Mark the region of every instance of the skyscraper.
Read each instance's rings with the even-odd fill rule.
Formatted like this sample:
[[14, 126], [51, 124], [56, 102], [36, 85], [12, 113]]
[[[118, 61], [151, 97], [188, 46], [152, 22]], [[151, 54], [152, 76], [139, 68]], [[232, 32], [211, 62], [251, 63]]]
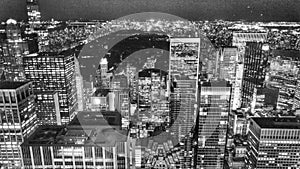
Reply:
[[242, 106], [245, 107], [250, 106], [252, 101], [253, 95], [257, 94], [256, 93], [257, 88], [263, 87], [265, 79], [267, 64], [268, 66], [268, 59], [270, 52], [269, 46], [267, 44], [251, 42], [248, 42], [246, 46], [245, 56], [244, 61], [244, 71], [243, 75], [242, 92]]
[[[166, 96], [167, 92], [167, 72], [157, 69], [144, 69], [144, 70], [138, 73], [138, 105], [140, 118], [143, 115], [147, 116], [147, 114], [151, 114], [152, 117], [150, 118], [145, 119], [146, 121], [154, 123], [163, 123], [168, 121], [169, 113], [169, 105], [168, 100]], [[143, 118], [140, 120], [144, 121]]]
[[232, 46], [238, 47], [240, 54], [240, 56], [243, 56], [245, 51], [245, 47], [247, 42], [254, 42], [259, 43], [259, 42], [263, 43], [267, 41], [267, 37], [268, 33], [262, 32], [263, 33], [253, 32], [246, 33], [242, 32], [235, 32], [234, 31], [233, 36]]
[[294, 168], [295, 169], [300, 167], [299, 161], [300, 155], [300, 147], [299, 143], [300, 137], [300, 122], [299, 118], [291, 117], [284, 117], [260, 118], [256, 117], [251, 119], [248, 136], [247, 160], [248, 168], [251, 169], [290, 169]]
[[21, 168], [21, 157], [20, 146], [24, 139], [30, 135], [34, 130], [37, 125], [33, 91], [31, 82], [1, 82], [0, 85], [0, 164], [3, 164], [9, 168]]
[[171, 84], [170, 95], [171, 102], [175, 103], [171, 109], [170, 115], [171, 117], [171, 121], [175, 122], [171, 128], [174, 129], [173, 133], [179, 140], [189, 134], [195, 120], [196, 114], [195, 105], [197, 102], [198, 77], [199, 68], [200, 38], [174, 38], [170, 40], [170, 49], [169, 76], [169, 80]]
[[22, 59], [24, 55], [28, 54], [28, 44], [24, 41], [22, 40], [20, 27], [16, 21], [12, 19], [8, 19], [6, 23], [6, 36], [2, 42], [0, 42], [0, 55], [1, 61], [2, 63], [0, 64], [1, 74], [4, 74], [5, 78], [5, 80], [12, 81], [20, 81], [25, 79], [24, 77], [24, 73], [22, 63]]
[[231, 109], [235, 110], [240, 107], [241, 100], [242, 80], [243, 70], [243, 66], [239, 60], [238, 55], [238, 48], [234, 47], [224, 47], [220, 52], [220, 78], [229, 81], [232, 85], [232, 90]]
[[28, 22], [29, 24], [31, 29], [36, 28], [39, 26], [41, 18], [41, 14], [39, 9], [38, 0], [27, 0], [27, 8]]
[[42, 125], [61, 125], [61, 118], [60, 113], [58, 96], [58, 92], [54, 91], [36, 91], [35, 94], [36, 98], [35, 98], [37, 110], [36, 109], [37, 116], [38, 121], [39, 119], [39, 124]]
[[74, 55], [73, 49], [72, 49], [58, 53], [55, 52], [51, 53], [41, 53], [28, 55], [23, 59], [26, 79], [33, 81], [33, 86], [35, 91], [54, 91], [58, 92], [59, 102], [60, 115], [62, 124], [67, 124], [74, 116], [77, 109], [77, 103], [75, 75]]
[[242, 82], [244, 67], [245, 55], [246, 45], [248, 42], [263, 43], [267, 41], [267, 36], [268, 34], [264, 32], [259, 33], [257, 32], [246, 32], [248, 33], [240, 32], [233, 32], [232, 46], [237, 47], [238, 57], [236, 61], [237, 61], [236, 70], [236, 77], [235, 84], [233, 87], [233, 94], [234, 96], [232, 100], [233, 103], [232, 108], [234, 110], [241, 107], [242, 105]]
[[182, 150], [180, 154], [180, 160], [181, 168], [191, 168], [192, 164], [192, 150], [191, 143], [192, 139], [190, 134], [195, 123], [197, 112], [196, 106], [198, 97], [197, 93], [198, 89], [198, 81], [200, 53], [200, 38], [171, 38], [170, 41], [169, 81], [170, 85], [170, 105], [171, 133], [178, 142], [172, 144], [176, 144], [180, 143]]
[[197, 139], [197, 145], [196, 149], [194, 153], [196, 157], [195, 164], [196, 168], [203, 169], [213, 168], [216, 169], [222, 169], [223, 167], [226, 143], [226, 137], [228, 125], [228, 119], [230, 107], [230, 103], [231, 85], [226, 81], [212, 81], [210, 82], [202, 82], [200, 92], [200, 100], [199, 113], [197, 121], [196, 129]]

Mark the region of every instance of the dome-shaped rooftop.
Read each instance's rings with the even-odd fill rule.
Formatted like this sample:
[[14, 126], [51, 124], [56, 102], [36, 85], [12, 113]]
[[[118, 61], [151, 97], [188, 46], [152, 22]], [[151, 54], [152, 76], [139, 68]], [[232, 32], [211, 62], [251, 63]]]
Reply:
[[17, 24], [17, 21], [13, 19], [8, 19], [6, 22], [6, 24]]

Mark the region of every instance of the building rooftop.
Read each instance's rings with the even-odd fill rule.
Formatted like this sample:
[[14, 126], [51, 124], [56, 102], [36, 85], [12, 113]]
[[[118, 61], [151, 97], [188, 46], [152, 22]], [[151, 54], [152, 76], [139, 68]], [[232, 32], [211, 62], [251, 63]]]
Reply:
[[254, 122], [258, 124], [261, 128], [268, 128], [273, 129], [271, 128], [284, 129], [300, 129], [300, 119], [295, 117], [266, 117], [268, 118], [254, 117], [256, 118], [252, 118]]
[[34, 91], [34, 94], [39, 95], [47, 94], [50, 95], [50, 94], [53, 95], [56, 93], [57, 93], [57, 91], [51, 90], [47, 91]]
[[165, 71], [158, 69], [151, 68], [149, 69], [144, 69], [138, 73], [138, 76], [141, 77], [151, 77], [151, 73], [156, 73], [163, 76], [167, 76], [168, 73]]
[[102, 112], [94, 111], [81, 111], [83, 112], [79, 112], [75, 118], [69, 123], [69, 126], [76, 126], [80, 125], [91, 126], [96, 125], [94, 126], [102, 125], [121, 126], [121, 116], [119, 112], [115, 111], [100, 111]]
[[266, 41], [267, 39], [267, 35], [269, 34], [265, 33], [248, 33], [234, 32], [233, 35], [234, 38], [237, 38], [244, 41]]
[[0, 85], [0, 89], [16, 89], [30, 82], [17, 82], [3, 81], [5, 82], [1, 82]]
[[99, 112], [79, 112], [77, 116], [75, 122], [74, 120], [67, 126], [40, 126], [30, 137], [26, 139], [22, 145], [83, 145], [96, 145], [108, 147], [112, 147], [116, 145], [117, 142], [126, 142], [127, 140], [128, 130], [120, 130], [120, 127], [116, 125], [110, 125]]
[[215, 81], [204, 82], [200, 85], [203, 87], [231, 87], [231, 86], [229, 82], [230, 81], [222, 80], [217, 80]]
[[110, 90], [111, 89], [98, 89], [94, 92], [94, 96], [100, 97], [101, 96], [107, 96], [109, 94]]

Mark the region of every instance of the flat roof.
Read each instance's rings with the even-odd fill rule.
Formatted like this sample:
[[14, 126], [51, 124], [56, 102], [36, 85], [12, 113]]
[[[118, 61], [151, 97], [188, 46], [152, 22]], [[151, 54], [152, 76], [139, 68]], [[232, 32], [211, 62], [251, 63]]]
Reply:
[[0, 82], [0, 89], [16, 89], [28, 83], [29, 83], [29, 81], [25, 82], [18, 82], [4, 81], [5, 82]]
[[82, 112], [78, 112], [78, 113], [74, 119], [69, 123], [69, 126], [73, 125], [74, 126], [82, 125], [89, 126], [112, 126], [121, 126], [121, 116], [119, 112], [115, 111], [80, 111]]
[[201, 85], [201, 87], [231, 87], [230, 83], [228, 82], [230, 81], [222, 80], [212, 80], [214, 81], [203, 82]]
[[268, 128], [273, 129], [271, 128], [282, 129], [300, 129], [300, 119], [295, 117], [260, 117], [255, 117], [253, 118], [252, 118], [254, 122], [258, 124], [261, 128]]
[[128, 130], [121, 130], [119, 125], [111, 125], [106, 121], [105, 117], [98, 112], [79, 112], [73, 121], [67, 126], [39, 126], [37, 130], [28, 138], [24, 140], [22, 146], [27, 145], [67, 145], [79, 146], [82, 145], [92, 145], [90, 146], [98, 145], [106, 147], [108, 146], [112, 147], [116, 145], [117, 142], [126, 142], [128, 135]]
[[58, 93], [58, 92], [54, 90], [45, 91], [41, 91], [37, 90], [39, 91], [35, 90], [34, 93], [36, 95], [44, 95], [42, 94], [47, 95], [45, 94], [50, 95], [50, 94], [53, 95], [56, 93]]
[[110, 91], [110, 89], [98, 89], [94, 92], [94, 96], [99, 96], [97, 97], [103, 96], [107, 96]]

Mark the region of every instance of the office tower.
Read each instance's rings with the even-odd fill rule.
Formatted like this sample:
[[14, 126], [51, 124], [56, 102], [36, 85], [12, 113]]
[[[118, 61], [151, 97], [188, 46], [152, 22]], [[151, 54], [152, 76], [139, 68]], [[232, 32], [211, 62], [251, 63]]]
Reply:
[[175, 103], [171, 110], [170, 114], [171, 118], [171, 123], [175, 122], [172, 127], [174, 130], [174, 134], [179, 140], [189, 134], [195, 120], [196, 115], [195, 106], [197, 102], [197, 98], [198, 78], [199, 66], [200, 42], [200, 38], [170, 38], [170, 45], [169, 78], [171, 85], [171, 91], [170, 96], [171, 102]]
[[[278, 50], [275, 52], [281, 52], [273, 55], [276, 55], [269, 60], [270, 65], [270, 69], [268, 72], [268, 80], [267, 82], [269, 86], [280, 89], [279, 90], [279, 92], [276, 109], [285, 110], [289, 110], [293, 109], [295, 104], [296, 104], [297, 100], [295, 100], [297, 89], [298, 82], [297, 82], [299, 78], [300, 60], [297, 55], [285, 56], [285, 52], [283, 51], [278, 51]], [[282, 56], [277, 56], [280, 55]]]
[[41, 18], [41, 14], [39, 9], [38, 0], [27, 0], [27, 8], [28, 22], [30, 26], [31, 29], [38, 28], [40, 25]]
[[127, 137], [128, 132], [125, 130], [120, 130], [120, 117], [112, 115], [114, 112], [107, 112], [107, 114], [103, 114], [99, 112], [80, 112], [67, 127], [59, 126], [54, 127], [44, 126], [39, 127], [36, 132], [21, 145], [24, 165], [25, 168], [50, 168], [54, 169], [65, 168], [102, 169], [135, 169], [135, 159], [134, 142], [131, 138]]
[[259, 118], [255, 117], [251, 119], [248, 136], [247, 159], [248, 169], [283, 169], [300, 168], [299, 160], [300, 156], [299, 152], [300, 152], [299, 140], [300, 138], [300, 125], [299, 118], [293, 117], [285, 117], [280, 118], [276, 117], [268, 118]]
[[247, 42], [254, 42], [258, 43], [260, 42], [262, 43], [267, 41], [267, 37], [268, 33], [260, 32], [262, 33], [252, 32], [254, 33], [248, 32], [250, 33], [238, 32], [233, 32], [233, 35], [232, 46], [238, 47], [239, 51], [243, 56], [244, 50], [245, 52], [245, 47]]
[[129, 127], [130, 109], [130, 103], [129, 90], [128, 81], [127, 77], [123, 74], [119, 75], [115, 75], [111, 83], [111, 90], [114, 94], [115, 95], [114, 104], [115, 109], [122, 115], [122, 128], [124, 128], [124, 129]]
[[126, 66], [125, 74], [127, 78], [130, 92], [130, 100], [131, 98], [130, 102], [133, 103], [137, 103], [137, 78], [136, 74], [137, 70], [136, 67], [132, 66], [128, 64]]
[[25, 79], [24, 77], [24, 73], [22, 65], [22, 59], [25, 54], [28, 54], [28, 46], [26, 42], [22, 40], [20, 27], [16, 21], [12, 19], [8, 19], [6, 23], [6, 36], [2, 41], [0, 45], [0, 55], [1, 61], [2, 63], [0, 64], [1, 74], [4, 74], [5, 78], [5, 80], [12, 81], [21, 81]]
[[90, 82], [83, 80], [83, 94], [84, 110], [88, 110], [88, 106], [90, 103], [90, 98], [93, 94], [94, 92], [93, 88], [93, 84], [94, 83]]
[[266, 71], [266, 69], [268, 65], [268, 59], [270, 52], [269, 46], [267, 44], [250, 42], [246, 44], [246, 48], [244, 62], [244, 71], [243, 75], [242, 92], [242, 106], [245, 107], [249, 107], [252, 101], [253, 97], [256, 93], [255, 94], [255, 89], [263, 87], [265, 79]]
[[58, 92], [54, 91], [36, 91], [35, 93], [36, 99], [35, 97], [36, 104], [37, 110], [36, 108], [37, 119], [39, 120], [39, 124], [42, 125], [61, 125], [61, 118], [60, 113], [58, 96]]
[[109, 88], [110, 86], [110, 73], [108, 73], [108, 63], [107, 58], [101, 58], [99, 64], [99, 66], [97, 72], [96, 81], [97, 87], [104, 88]]
[[197, 96], [198, 86], [199, 62], [200, 58], [200, 38], [170, 38], [170, 45], [169, 78], [170, 88], [169, 90], [170, 94], [170, 115], [171, 127], [170, 131], [172, 136], [177, 140], [172, 144], [176, 145], [176, 144], [180, 143], [181, 147], [180, 160], [181, 168], [191, 168], [192, 164], [192, 148], [190, 142], [192, 141], [191, 134], [192, 129], [195, 123], [196, 115], [196, 107], [198, 95]]
[[250, 33], [238, 32], [233, 32], [232, 46], [237, 47], [238, 56], [237, 60], [236, 71], [236, 82], [234, 86], [233, 87], [234, 91], [233, 92], [234, 96], [232, 100], [233, 104], [232, 106], [232, 110], [236, 110], [236, 109], [241, 107], [242, 105], [242, 93], [241, 89], [242, 83], [242, 79], [244, 68], [244, 62], [246, 43], [249, 42], [254, 42], [258, 43], [260, 42], [262, 43], [267, 41], [267, 36], [268, 34], [263, 32], [261, 33], [252, 32], [254, 33], [248, 32]]
[[263, 43], [267, 42], [267, 39], [268, 33], [262, 32], [259, 33], [255, 32], [250, 32], [246, 33], [242, 32], [233, 32], [232, 46], [234, 46], [238, 48], [239, 56], [238, 61], [243, 63], [244, 59], [245, 52], [246, 48], [246, 44], [249, 42]]
[[0, 82], [0, 164], [2, 164], [8, 168], [21, 168], [21, 157], [20, 146], [24, 139], [30, 135], [34, 130], [37, 125], [36, 113], [35, 110], [34, 97], [32, 89], [32, 82], [6, 82]]
[[230, 108], [230, 103], [231, 85], [226, 81], [213, 81], [209, 82], [202, 82], [200, 92], [200, 102], [199, 113], [197, 121], [196, 131], [197, 137], [197, 145], [196, 149], [194, 153], [197, 158], [195, 160], [195, 167], [198, 169], [206, 169], [211, 168], [218, 169], [222, 169], [225, 156], [226, 141], [226, 137], [228, 125], [228, 119]]
[[48, 91], [54, 91], [58, 92], [59, 102], [60, 115], [62, 124], [67, 124], [74, 116], [76, 112], [77, 108], [77, 102], [75, 76], [74, 56], [75, 54], [72, 49], [58, 53], [52, 52], [33, 54], [27, 55], [23, 60], [26, 79], [33, 81], [33, 86], [35, 91], [39, 92]]
[[[159, 69], [144, 69], [138, 73], [138, 99], [139, 117], [141, 121], [156, 123], [160, 123], [162, 124], [166, 122], [168, 122], [169, 116], [169, 103], [167, 95], [167, 72], [163, 71]], [[150, 117], [146, 114], [151, 114], [151, 116]]]
[[232, 85], [233, 90], [232, 88], [231, 110], [235, 110], [240, 107], [241, 103], [242, 78], [243, 72], [243, 66], [238, 57], [238, 48], [236, 47], [225, 47], [221, 49], [220, 54], [220, 58], [219, 62], [220, 66], [219, 70], [220, 72], [220, 78], [230, 82]]
[[238, 59], [238, 56], [237, 47], [224, 47], [220, 49], [219, 67], [219, 75], [221, 79], [224, 79], [230, 82], [234, 82], [236, 74], [235, 71], [236, 63]]

